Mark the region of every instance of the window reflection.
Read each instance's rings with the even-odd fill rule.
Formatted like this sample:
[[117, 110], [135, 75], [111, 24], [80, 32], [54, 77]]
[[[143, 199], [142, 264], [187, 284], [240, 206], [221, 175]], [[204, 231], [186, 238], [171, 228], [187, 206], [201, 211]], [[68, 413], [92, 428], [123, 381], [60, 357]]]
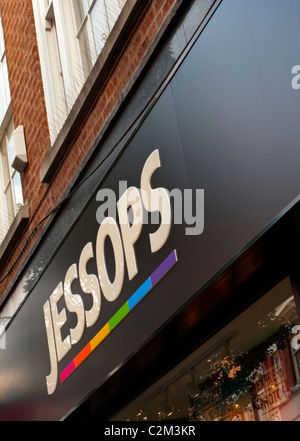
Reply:
[[299, 320], [289, 278], [286, 278], [178, 366], [113, 418], [113, 420], [153, 420], [228, 421], [247, 421], [294, 420], [300, 418], [300, 389], [299, 360], [300, 334], [298, 343], [297, 336]]

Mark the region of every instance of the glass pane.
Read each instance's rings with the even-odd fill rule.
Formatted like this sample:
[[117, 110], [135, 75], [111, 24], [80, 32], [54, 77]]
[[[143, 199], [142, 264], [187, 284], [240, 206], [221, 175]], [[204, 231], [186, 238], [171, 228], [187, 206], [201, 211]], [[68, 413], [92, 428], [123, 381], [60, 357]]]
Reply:
[[3, 71], [3, 65], [4, 64], [0, 63], [0, 123], [1, 123], [4, 117], [6, 110], [5, 87], [5, 85]]
[[98, 0], [94, 5], [91, 11], [91, 20], [94, 36], [97, 54], [98, 56], [101, 51], [105, 43], [110, 31], [107, 13], [104, 2], [103, 0]]
[[77, 30], [79, 29], [87, 13], [87, 1], [85, 0], [73, 0], [73, 4], [75, 15], [76, 20]]
[[15, 202], [18, 209], [22, 204], [23, 206], [23, 198], [21, 182], [20, 175], [18, 172], [14, 175], [13, 181], [14, 185], [15, 198]]
[[1, 16], [0, 18], [0, 58], [2, 58], [5, 48], [4, 42], [4, 38], [2, 25]]
[[87, 75], [89, 73], [100, 53], [118, 16], [125, 1], [121, 0], [110, 1], [100, 0], [93, 1], [73, 0], [74, 7], [77, 25], [78, 35], [82, 59], [83, 69]]
[[125, 3], [125, 1], [111, 0], [105, 0], [108, 17], [109, 24], [110, 30], [112, 29]]
[[8, 72], [6, 56], [5, 56], [3, 60], [3, 68], [5, 91], [6, 104], [6, 108], [7, 108], [11, 99], [10, 92], [9, 81], [8, 76]]
[[8, 153], [7, 144], [7, 138], [8, 137], [4, 136], [1, 147], [2, 163], [2, 170], [3, 178], [4, 188], [6, 188], [10, 180], [11, 175], [10, 174], [10, 165]]
[[94, 58], [92, 55], [92, 50], [88, 32], [87, 23], [85, 23], [85, 25], [81, 31], [79, 38], [80, 49], [82, 57], [82, 59], [84, 70], [85, 75], [87, 76], [91, 69], [93, 65]]
[[6, 189], [5, 194], [5, 195], [7, 211], [7, 218], [9, 225], [10, 226], [15, 216], [15, 208], [13, 190], [12, 184], [11, 181]]
[[4, 56], [2, 64], [0, 61], [0, 123], [2, 122], [10, 101], [10, 92], [8, 80], [8, 74], [6, 61], [6, 57]]
[[[14, 126], [13, 121], [12, 119], [7, 127], [7, 131], [8, 149], [8, 154], [9, 164], [13, 164], [12, 163], [14, 159], [15, 155], [14, 141], [13, 134]], [[10, 178], [13, 172], [13, 169], [9, 166], [10, 170]]]
[[113, 420], [156, 420], [223, 421], [246, 421], [291, 420], [300, 419], [300, 402], [297, 395], [300, 385], [299, 357], [300, 337], [297, 333], [300, 329], [298, 316], [289, 278], [286, 278], [210, 340], [113, 418]]

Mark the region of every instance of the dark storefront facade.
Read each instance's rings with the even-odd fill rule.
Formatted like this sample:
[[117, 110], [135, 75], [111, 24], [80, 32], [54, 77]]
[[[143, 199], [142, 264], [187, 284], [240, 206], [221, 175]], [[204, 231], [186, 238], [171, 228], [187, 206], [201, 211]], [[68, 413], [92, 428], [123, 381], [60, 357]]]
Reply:
[[[53, 218], [23, 277], [27, 296], [5, 333], [5, 350], [0, 351], [1, 420], [180, 420], [184, 421], [223, 420], [296, 420], [300, 414], [300, 364], [297, 335], [299, 327], [299, 231], [300, 97], [296, 79], [300, 47], [299, 25], [300, 7], [298, 1], [250, 0], [204, 0], [182, 7], [179, 18], [154, 53], [148, 67], [119, 111], [113, 127], [95, 141], [94, 153], [87, 164], [83, 183], [74, 182], [74, 191]], [[132, 201], [121, 205], [131, 190]], [[123, 214], [129, 223], [124, 226], [120, 220]]]

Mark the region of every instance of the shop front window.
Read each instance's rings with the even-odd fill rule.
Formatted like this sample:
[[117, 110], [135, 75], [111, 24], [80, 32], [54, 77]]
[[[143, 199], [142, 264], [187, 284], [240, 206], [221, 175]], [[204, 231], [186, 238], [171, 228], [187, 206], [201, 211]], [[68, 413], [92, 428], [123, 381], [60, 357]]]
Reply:
[[120, 421], [124, 420], [137, 421], [147, 420], [154, 421], [160, 420], [211, 421], [279, 421], [300, 419], [300, 349], [299, 320], [290, 280], [286, 278], [245, 311], [205, 344], [115, 416], [111, 420]]

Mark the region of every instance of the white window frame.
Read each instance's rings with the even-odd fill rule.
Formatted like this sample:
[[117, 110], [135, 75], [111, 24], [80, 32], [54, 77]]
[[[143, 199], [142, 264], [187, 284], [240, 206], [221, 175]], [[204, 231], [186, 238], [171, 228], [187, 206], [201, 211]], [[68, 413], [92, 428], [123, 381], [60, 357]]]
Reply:
[[[23, 200], [20, 175], [11, 165], [11, 155], [10, 148], [13, 141], [13, 136], [14, 126], [12, 118], [10, 118], [9, 122], [3, 132], [4, 132], [0, 142], [0, 244], [2, 243], [14, 220], [21, 206], [23, 206]], [[16, 177], [20, 183], [20, 194], [17, 196], [16, 192], [15, 181]]]
[[[14, 128], [13, 117], [11, 107], [11, 99], [5, 51], [5, 44], [1, 20], [0, 16], [0, 77], [1, 89], [3, 89], [2, 96], [4, 105], [3, 112], [0, 119], [0, 244], [3, 242], [21, 206], [23, 206], [23, 199], [20, 174], [11, 166], [12, 151], [13, 149], [13, 134]], [[18, 196], [16, 192], [15, 180], [19, 182]]]
[[1, 16], [0, 17], [0, 78], [1, 88], [1, 100], [3, 100], [4, 108], [0, 110], [4, 114], [0, 115], [0, 124], [1, 126], [4, 119], [11, 101], [9, 85], [8, 78], [8, 74], [6, 61], [6, 57], [4, 39], [3, 31], [2, 27]]

